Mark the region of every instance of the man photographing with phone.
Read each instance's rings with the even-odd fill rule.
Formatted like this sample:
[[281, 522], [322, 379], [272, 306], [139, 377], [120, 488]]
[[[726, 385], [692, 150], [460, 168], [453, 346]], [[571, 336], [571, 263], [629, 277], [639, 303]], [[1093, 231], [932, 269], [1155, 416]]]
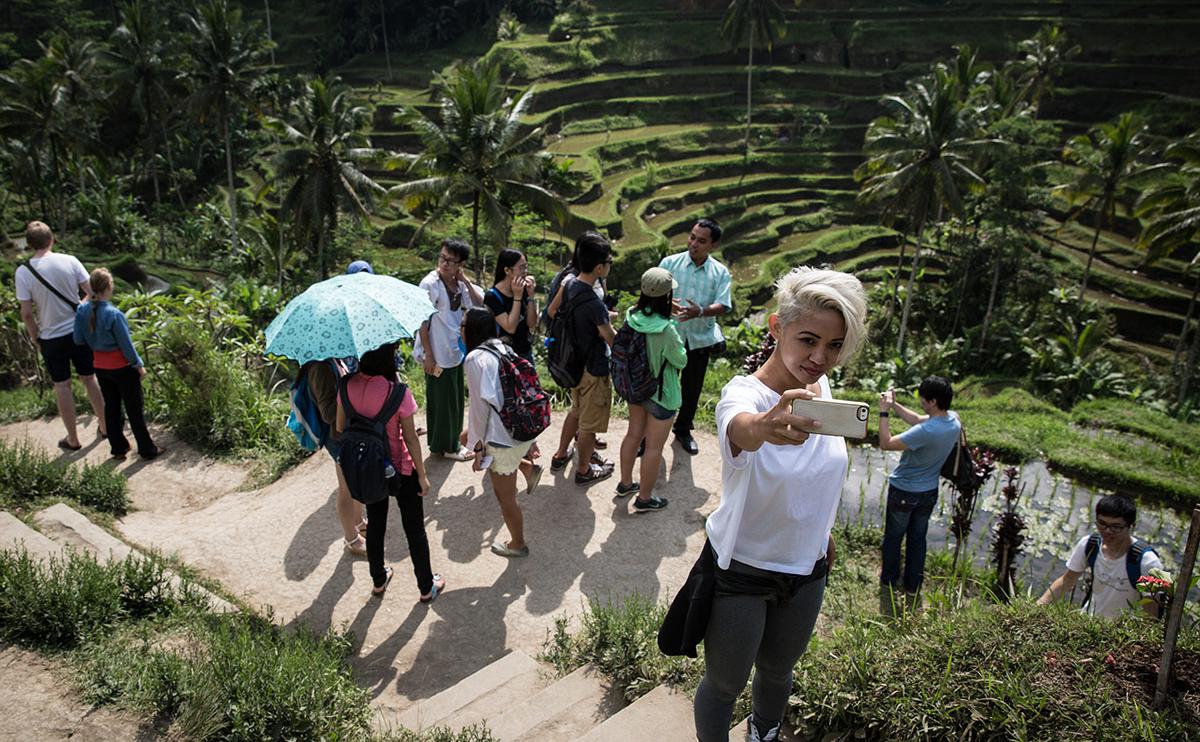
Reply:
[[[896, 402], [894, 389], [881, 393], [879, 401], [879, 446], [884, 451], [902, 451], [900, 462], [890, 474], [882, 548], [881, 589], [881, 605], [886, 613], [895, 614], [897, 594], [902, 587], [909, 603], [914, 605], [923, 580], [928, 522], [937, 500], [940, 469], [959, 437], [961, 424], [956, 413], [949, 410], [953, 397], [953, 390], [948, 380], [938, 376], [929, 376], [922, 381], [918, 390], [918, 401], [924, 414], [919, 414]], [[897, 436], [892, 436], [889, 416], [893, 413], [912, 427]], [[903, 573], [900, 561], [901, 541], [907, 541]]]

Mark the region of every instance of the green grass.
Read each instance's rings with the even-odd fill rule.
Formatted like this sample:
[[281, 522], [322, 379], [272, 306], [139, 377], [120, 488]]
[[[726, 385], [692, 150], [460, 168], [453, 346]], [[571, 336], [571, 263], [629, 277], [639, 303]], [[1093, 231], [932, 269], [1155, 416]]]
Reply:
[[0, 639], [45, 652], [61, 653], [73, 670], [72, 679], [88, 704], [119, 706], [147, 719], [170, 723], [172, 730], [186, 739], [260, 740], [265, 739], [368, 739], [383, 742], [490, 742], [492, 738], [485, 728], [475, 727], [456, 733], [441, 728], [416, 734], [402, 729], [385, 735], [372, 735], [368, 692], [354, 683], [348, 660], [354, 651], [350, 635], [285, 630], [252, 613], [214, 614], [206, 611], [207, 599], [186, 576], [174, 582], [159, 559], [134, 556], [119, 562], [99, 563], [91, 556], [70, 551], [65, 556], [41, 562], [22, 552], [0, 552]]
[[40, 447], [26, 442], [12, 443], [0, 440], [0, 506], [20, 512], [39, 508], [61, 500], [109, 514], [123, 514], [129, 504], [125, 478], [109, 466], [88, 464], [76, 465], [55, 461]]
[[[1023, 598], [1010, 605], [993, 604], [986, 589], [990, 576], [967, 568], [952, 576], [947, 552], [930, 553], [924, 612], [889, 622], [879, 618], [877, 583], [879, 529], [835, 527], [838, 555], [813, 641], [796, 667], [786, 718], [807, 739], [1184, 739], [1195, 723], [1195, 711], [1178, 698], [1160, 713], [1150, 712], [1143, 668], [1157, 657], [1162, 625], [1133, 613], [1117, 621], [1091, 618], [1066, 606], [1040, 607]], [[657, 651], [656, 636], [667, 606], [635, 595], [620, 602], [592, 601], [580, 619], [579, 631], [571, 635], [566, 618], [558, 619], [541, 656], [563, 674], [588, 662], [597, 665], [632, 700], [663, 682], [693, 694], [703, 673], [703, 645], [698, 659], [665, 657]], [[1179, 649], [1194, 656], [1200, 648], [1200, 633], [1193, 627], [1181, 634]], [[749, 714], [748, 688], [739, 698], [733, 718]]]

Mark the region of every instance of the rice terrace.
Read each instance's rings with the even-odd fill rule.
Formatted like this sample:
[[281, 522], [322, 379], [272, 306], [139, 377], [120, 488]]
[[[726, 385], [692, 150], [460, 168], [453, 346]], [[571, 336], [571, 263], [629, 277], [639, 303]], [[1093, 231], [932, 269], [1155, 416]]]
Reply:
[[451, 742], [526, 740], [1200, 740], [1200, 377], [1200, 2], [949, 0], [263, 0], [7, 0], [0, 8], [0, 612], [0, 740], [377, 740]]

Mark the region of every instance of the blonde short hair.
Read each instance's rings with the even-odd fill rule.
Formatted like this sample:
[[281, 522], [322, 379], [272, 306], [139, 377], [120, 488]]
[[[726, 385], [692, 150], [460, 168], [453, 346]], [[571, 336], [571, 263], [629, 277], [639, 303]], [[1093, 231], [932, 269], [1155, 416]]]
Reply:
[[40, 250], [50, 246], [53, 241], [53, 234], [50, 228], [44, 223], [40, 221], [32, 221], [27, 224], [25, 234], [27, 247], [32, 250]]
[[775, 297], [778, 308], [776, 313], [783, 327], [797, 320], [806, 312], [833, 310], [839, 313], [845, 322], [845, 336], [838, 363], [843, 364], [852, 358], [859, 348], [866, 331], [867, 304], [865, 292], [861, 283], [855, 276], [843, 272], [802, 266], [793, 269], [779, 278], [775, 284]]

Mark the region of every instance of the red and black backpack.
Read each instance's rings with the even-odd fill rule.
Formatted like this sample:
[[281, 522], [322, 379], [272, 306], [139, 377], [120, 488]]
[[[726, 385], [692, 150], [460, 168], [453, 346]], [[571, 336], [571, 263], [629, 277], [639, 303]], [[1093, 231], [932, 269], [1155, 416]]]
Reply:
[[510, 347], [498, 341], [489, 340], [478, 347], [497, 357], [499, 378], [504, 401], [502, 406], [496, 409], [505, 428], [514, 439], [520, 442], [532, 441], [550, 425], [550, 397], [542, 389], [535, 367], [527, 359], [517, 355]]

